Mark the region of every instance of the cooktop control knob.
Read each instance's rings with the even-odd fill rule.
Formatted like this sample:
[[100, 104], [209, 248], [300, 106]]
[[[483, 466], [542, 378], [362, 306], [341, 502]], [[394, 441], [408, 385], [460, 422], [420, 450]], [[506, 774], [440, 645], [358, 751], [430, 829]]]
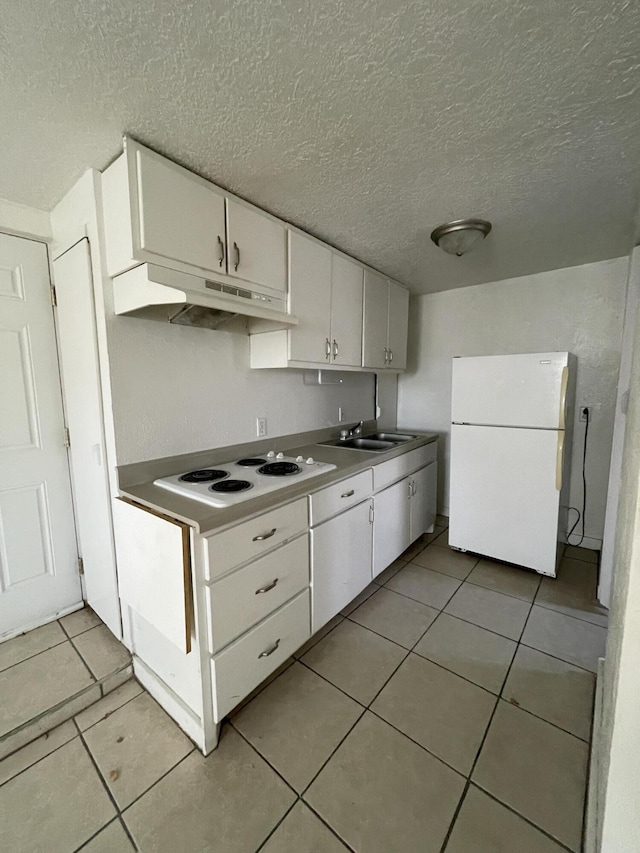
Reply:
[[304, 461], [304, 457], [300, 455], [298, 455], [295, 461], [298, 462], [302, 462]]
[[314, 464], [314, 460], [313, 457], [308, 457], [306, 460], [306, 464], [310, 465]]
[[275, 452], [272, 450], [268, 452], [267, 455], [268, 458], [274, 458], [275, 456]]
[[276, 456], [277, 459], [283, 459], [284, 457], [284, 453], [282, 452], [278, 452]]

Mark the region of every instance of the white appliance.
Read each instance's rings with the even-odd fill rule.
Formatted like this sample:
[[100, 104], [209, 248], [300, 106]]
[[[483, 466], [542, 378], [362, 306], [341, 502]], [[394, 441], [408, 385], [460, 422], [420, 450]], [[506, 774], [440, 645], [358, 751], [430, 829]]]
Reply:
[[335, 465], [316, 461], [311, 457], [290, 457], [272, 450], [263, 455], [244, 458], [233, 462], [210, 466], [181, 474], [155, 480], [154, 484], [178, 494], [219, 508], [224, 508], [285, 487], [292, 483], [301, 481], [335, 469]]
[[546, 575], [555, 576], [562, 542], [566, 537], [576, 359], [568, 352], [454, 358], [452, 376], [452, 410], [449, 544], [453, 547], [529, 568]]

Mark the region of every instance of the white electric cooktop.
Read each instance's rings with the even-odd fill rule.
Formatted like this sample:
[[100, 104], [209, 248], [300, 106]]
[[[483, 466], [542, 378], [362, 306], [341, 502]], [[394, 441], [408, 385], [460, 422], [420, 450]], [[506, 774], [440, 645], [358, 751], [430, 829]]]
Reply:
[[335, 465], [316, 461], [311, 457], [289, 457], [272, 450], [263, 455], [240, 459], [233, 462], [207, 467], [155, 480], [154, 484], [188, 498], [202, 502], [215, 507], [224, 508], [282, 488], [294, 482], [310, 478], [335, 469]]

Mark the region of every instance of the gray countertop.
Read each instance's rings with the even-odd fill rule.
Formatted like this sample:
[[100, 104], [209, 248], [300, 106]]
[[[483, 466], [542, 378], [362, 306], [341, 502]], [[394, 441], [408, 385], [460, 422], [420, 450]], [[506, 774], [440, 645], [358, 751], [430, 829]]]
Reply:
[[[121, 495], [138, 503], [187, 523], [203, 535], [208, 535], [312, 493], [354, 474], [437, 440], [437, 434], [412, 432], [417, 438], [384, 452], [375, 452], [319, 445], [316, 441], [326, 441], [339, 436], [335, 428], [310, 433], [300, 434], [181, 456], [124, 466], [118, 470]], [[204, 465], [219, 464], [238, 458], [239, 454], [258, 453], [275, 446], [289, 456], [311, 456], [318, 461], [336, 465], [334, 470], [249, 500], [224, 508], [217, 508], [180, 496], [153, 484], [153, 480]], [[364, 425], [363, 433], [375, 431], [375, 421]]]

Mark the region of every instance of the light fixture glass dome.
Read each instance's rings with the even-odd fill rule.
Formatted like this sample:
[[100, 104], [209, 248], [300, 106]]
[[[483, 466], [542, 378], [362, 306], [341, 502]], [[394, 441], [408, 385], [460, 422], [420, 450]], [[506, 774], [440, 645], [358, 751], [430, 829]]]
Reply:
[[431, 234], [432, 241], [450, 255], [461, 256], [475, 247], [491, 230], [491, 223], [485, 220], [468, 218], [454, 221], [437, 227]]

